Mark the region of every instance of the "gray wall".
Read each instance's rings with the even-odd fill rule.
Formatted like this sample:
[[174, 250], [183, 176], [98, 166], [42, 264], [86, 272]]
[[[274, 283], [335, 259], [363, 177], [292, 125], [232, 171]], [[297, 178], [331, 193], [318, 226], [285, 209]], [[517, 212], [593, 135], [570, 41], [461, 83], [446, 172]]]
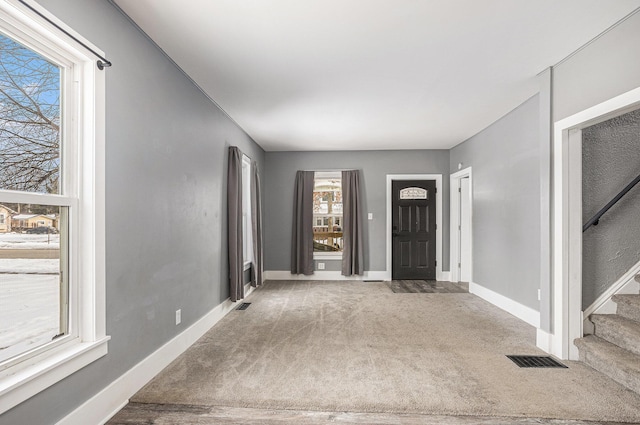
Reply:
[[[51, 424], [65, 416], [228, 297], [226, 243], [226, 163], [228, 145], [237, 145], [264, 168], [264, 152], [195, 87], [158, 49], [106, 0], [39, 0], [42, 5], [104, 51], [114, 67], [106, 69], [107, 101], [106, 108], [106, 252], [107, 332], [111, 337], [108, 355], [0, 416], [0, 424]], [[182, 325], [174, 326], [174, 315], [177, 308], [182, 308]]]
[[[374, 220], [364, 222], [365, 271], [386, 271], [386, 174], [443, 174], [443, 270], [449, 270], [449, 169], [449, 150], [409, 150], [405, 151], [349, 151], [327, 152], [266, 152], [265, 216], [265, 270], [290, 270], [290, 257], [292, 206], [295, 176], [296, 170], [358, 169], [362, 170], [364, 193], [364, 208], [366, 212], [373, 213]], [[336, 262], [325, 261], [326, 270], [340, 270]]]
[[553, 111], [554, 121], [560, 120], [611, 98], [640, 86], [640, 60], [638, 60], [638, 47], [640, 43], [640, 13], [636, 13], [622, 23], [592, 42], [565, 61], [554, 67], [553, 82]]
[[[640, 173], [640, 109], [583, 130], [583, 223], [587, 221], [614, 197], [623, 188]], [[583, 235], [583, 308], [588, 307], [611, 285], [640, 260], [640, 186], [636, 186], [601, 218], [599, 225], [589, 228]]]
[[452, 149], [450, 156], [450, 173], [458, 171], [458, 163], [462, 163], [464, 168], [471, 166], [473, 181], [473, 282], [527, 306], [539, 311], [537, 292], [540, 285], [540, 210], [540, 162], [539, 157], [540, 143], [539, 96], [536, 95], [480, 133]]

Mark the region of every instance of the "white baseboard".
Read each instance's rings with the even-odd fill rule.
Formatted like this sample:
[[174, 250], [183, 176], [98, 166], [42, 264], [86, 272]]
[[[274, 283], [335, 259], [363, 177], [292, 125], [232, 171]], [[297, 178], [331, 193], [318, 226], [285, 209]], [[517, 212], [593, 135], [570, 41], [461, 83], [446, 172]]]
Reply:
[[276, 270], [264, 271], [264, 280], [327, 280], [331, 281], [348, 280], [389, 280], [386, 271], [365, 271], [363, 275], [343, 276], [340, 271], [316, 271], [311, 275], [293, 274], [289, 271]]
[[539, 329], [540, 319], [540, 313], [537, 311], [491, 290], [481, 286], [473, 282], [469, 282], [469, 292], [482, 298], [494, 305], [504, 310], [518, 318]]
[[[69, 425], [104, 424], [128, 403], [129, 399], [155, 376], [186, 350], [227, 314], [236, 308], [237, 304], [227, 299], [216, 307], [195, 323], [165, 344], [118, 378], [105, 388], [57, 423], [57, 425]], [[245, 285], [245, 297], [249, 295], [255, 288]]]
[[547, 353], [551, 353], [552, 349], [552, 341], [553, 335], [543, 330], [538, 328], [536, 335], [536, 346]]
[[617, 309], [617, 304], [610, 299], [617, 294], [636, 294], [640, 293], [640, 283], [635, 280], [635, 276], [640, 273], [640, 262], [638, 262], [614, 283], [609, 288], [609, 289], [600, 296], [588, 307], [583, 311], [583, 328], [585, 334], [592, 330], [592, 326], [588, 319], [591, 314], [615, 314]]
[[448, 282], [451, 282], [451, 272], [449, 271], [443, 271], [442, 270], [440, 279], [437, 280]]

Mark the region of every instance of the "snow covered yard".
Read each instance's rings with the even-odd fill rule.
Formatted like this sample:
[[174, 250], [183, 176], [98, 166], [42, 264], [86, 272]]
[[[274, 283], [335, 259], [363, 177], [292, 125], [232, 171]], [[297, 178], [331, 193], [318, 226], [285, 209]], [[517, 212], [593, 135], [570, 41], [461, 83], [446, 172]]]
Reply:
[[[50, 341], [59, 333], [60, 311], [60, 285], [59, 281], [60, 259], [50, 259], [32, 258], [33, 250], [59, 250], [59, 235], [21, 234], [0, 234], [0, 362], [21, 353]], [[14, 252], [11, 258], [3, 258], [3, 250], [5, 254], [10, 251]], [[15, 250], [24, 250], [24, 255], [15, 255]]]
[[59, 249], [60, 234], [34, 234], [12, 233], [0, 233], [0, 250], [5, 249]]

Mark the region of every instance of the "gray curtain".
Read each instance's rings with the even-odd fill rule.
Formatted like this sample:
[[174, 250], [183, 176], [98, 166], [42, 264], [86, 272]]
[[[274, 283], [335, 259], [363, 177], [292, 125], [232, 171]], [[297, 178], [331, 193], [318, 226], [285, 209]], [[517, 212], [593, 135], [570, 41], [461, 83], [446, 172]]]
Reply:
[[262, 231], [262, 208], [260, 188], [260, 182], [257, 163], [252, 160], [251, 167], [251, 211], [252, 225], [253, 247], [253, 264], [251, 269], [252, 273], [252, 286], [256, 287], [262, 285], [263, 281], [263, 254]]
[[354, 275], [362, 275], [364, 271], [364, 265], [362, 227], [362, 200], [360, 180], [360, 174], [358, 170], [353, 170], [349, 171], [342, 171], [343, 216], [343, 245], [342, 268], [342, 275], [349, 276]]
[[235, 302], [240, 299], [244, 298], [243, 271], [244, 262], [243, 255], [242, 207], [242, 153], [238, 148], [233, 146], [229, 148], [227, 184], [227, 203], [228, 215], [227, 219], [228, 229], [228, 252], [230, 297], [231, 301]]
[[313, 275], [313, 205], [314, 171], [297, 171], [295, 185], [294, 196], [293, 219], [291, 251], [291, 274]]

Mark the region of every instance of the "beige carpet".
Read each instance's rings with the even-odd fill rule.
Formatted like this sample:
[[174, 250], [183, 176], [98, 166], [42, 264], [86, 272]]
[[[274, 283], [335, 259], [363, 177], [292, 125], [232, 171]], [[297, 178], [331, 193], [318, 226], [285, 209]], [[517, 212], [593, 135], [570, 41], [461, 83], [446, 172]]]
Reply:
[[245, 300], [253, 304], [245, 311], [233, 311], [136, 395], [132, 402], [261, 408], [364, 412], [398, 412], [455, 415], [521, 416], [609, 421], [640, 422], [640, 396], [580, 363], [566, 362], [570, 369], [520, 369], [507, 358], [505, 354], [544, 354], [535, 347], [535, 329], [471, 294], [395, 294], [383, 283], [341, 282], [269, 282]]

